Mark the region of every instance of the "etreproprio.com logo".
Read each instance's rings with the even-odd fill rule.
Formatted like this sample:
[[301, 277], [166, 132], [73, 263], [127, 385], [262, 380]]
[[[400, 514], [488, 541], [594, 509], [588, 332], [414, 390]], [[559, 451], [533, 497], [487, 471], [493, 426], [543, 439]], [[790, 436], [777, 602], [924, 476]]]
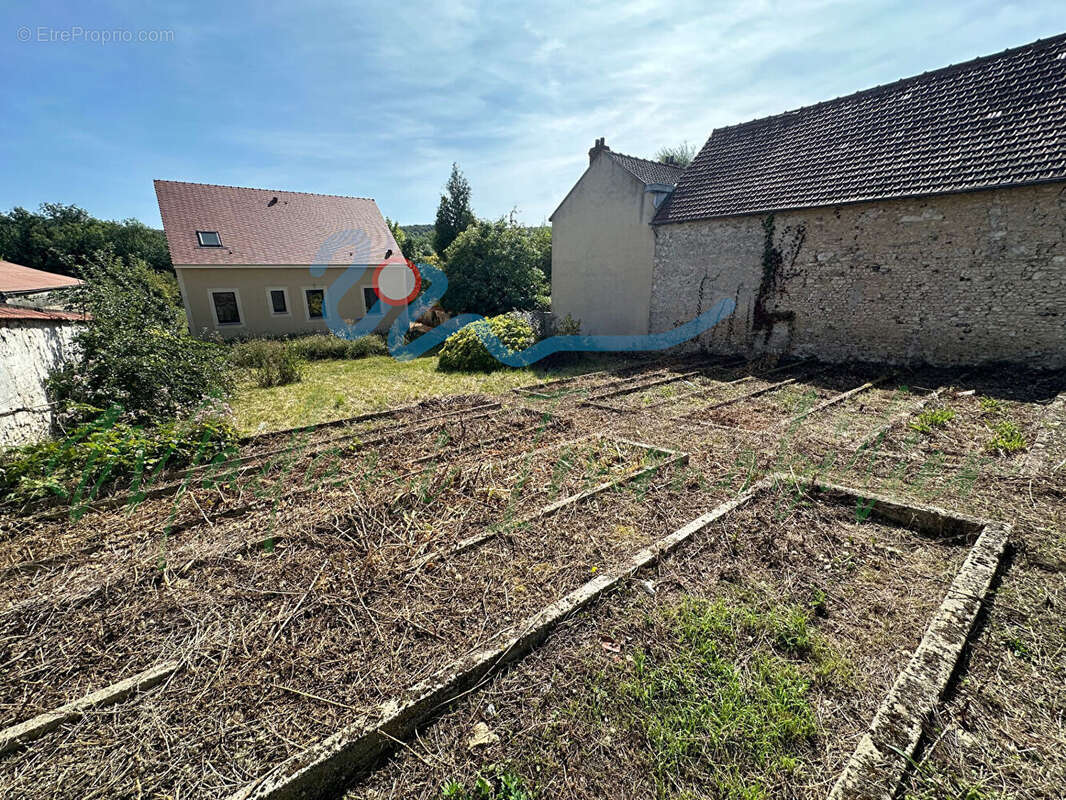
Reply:
[[[350, 253], [349, 264], [325, 292], [325, 319], [332, 334], [351, 340], [373, 333], [390, 307], [406, 307], [408, 314], [399, 316], [390, 327], [387, 338], [389, 353], [400, 362], [419, 357], [465, 326], [484, 320], [483, 316], [469, 313], [457, 316], [408, 343], [404, 342], [410, 320], [418, 319], [440, 301], [448, 288], [448, 279], [442, 271], [429, 264], [419, 264], [394, 256], [375, 266], [370, 266], [370, 241], [364, 231], [358, 229], [339, 232], [329, 237], [318, 251], [310, 273], [316, 278], [324, 277], [328, 267], [338, 267], [332, 260], [339, 251], [346, 250]], [[473, 329], [490, 354], [503, 364], [513, 367], [526, 367], [554, 353], [563, 352], [639, 352], [664, 350], [694, 339], [731, 315], [736, 308], [733, 298], [724, 298], [689, 322], [662, 333], [643, 335], [551, 336], [521, 351], [511, 351], [484, 324]], [[363, 318], [349, 325], [339, 314], [339, 301], [361, 282], [368, 269], [373, 271], [373, 284], [378, 300]]]

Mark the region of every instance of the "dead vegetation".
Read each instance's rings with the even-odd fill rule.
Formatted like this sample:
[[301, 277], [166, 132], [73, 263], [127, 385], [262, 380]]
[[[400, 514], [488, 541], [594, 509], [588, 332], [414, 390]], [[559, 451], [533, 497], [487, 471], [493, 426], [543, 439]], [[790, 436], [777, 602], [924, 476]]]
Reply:
[[[316, 431], [250, 440], [227, 470], [130, 507], [110, 508], [102, 501], [75, 519], [45, 512], [0, 520], [0, 710], [10, 725], [167, 660], [182, 668], [158, 688], [76, 720], [0, 760], [0, 796], [225, 797], [347, 722], [742, 490], [768, 471], [812, 475], [1014, 522], [1016, 551], [955, 695], [944, 705], [912, 788], [917, 797], [953, 797], [950, 787], [1050, 798], [1066, 773], [1054, 707], [1060, 707], [1066, 534], [1061, 483], [1049, 458], [1044, 474], [1027, 473], [1027, 451], [1047, 425], [1048, 402], [1064, 387], [1062, 376], [900, 372], [846, 398], [840, 395], [883, 375], [877, 368], [725, 363], [642, 367], [580, 378], [503, 398], [468, 398]], [[469, 694], [351, 790], [352, 797], [591, 797], [613, 796], [824, 797], [959, 566], [965, 542], [935, 540], [786, 488], [720, 520], [646, 575], [574, 619], [529, 657]]]

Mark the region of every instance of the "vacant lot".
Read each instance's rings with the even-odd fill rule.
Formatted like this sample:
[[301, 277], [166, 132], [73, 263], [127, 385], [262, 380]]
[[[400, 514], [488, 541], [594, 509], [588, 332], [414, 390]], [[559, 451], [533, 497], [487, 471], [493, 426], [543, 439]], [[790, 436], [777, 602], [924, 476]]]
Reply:
[[[293, 424], [353, 415], [314, 404], [333, 391], [385, 413], [309, 430], [250, 437], [232, 462], [169, 477], [155, 496], [97, 503], [74, 518], [65, 508], [28, 509], [0, 521], [0, 727], [61, 711], [0, 739], [0, 797], [283, 797], [270, 788], [330, 752], [332, 784], [308, 782], [322, 796], [426, 798], [634, 797], [826, 798], [924, 634], [975, 543], [974, 535], [938, 534], [913, 514], [887, 515], [864, 491], [1012, 524], [1009, 548], [959, 674], [929, 720], [905, 792], [920, 798], [1059, 797], [1066, 774], [1061, 712], [1066, 705], [1066, 522], [1063, 375], [994, 372], [910, 371], [804, 362], [664, 361], [561, 377], [523, 373], [438, 378], [428, 360], [365, 376], [369, 395], [337, 388], [381, 360], [315, 365], [324, 380], [243, 396], [245, 420], [285, 395]], [[345, 749], [335, 744], [414, 708], [417, 726], [389, 728]], [[421, 692], [477, 662], [485, 668], [419, 706]], [[138, 675], [138, 687], [71, 707], [82, 697]], [[852, 495], [814, 492], [811, 477], [850, 487]], [[545, 628], [557, 600], [587, 597]], [[729, 501], [705, 523], [688, 524]], [[661, 543], [685, 529], [667, 553]]]

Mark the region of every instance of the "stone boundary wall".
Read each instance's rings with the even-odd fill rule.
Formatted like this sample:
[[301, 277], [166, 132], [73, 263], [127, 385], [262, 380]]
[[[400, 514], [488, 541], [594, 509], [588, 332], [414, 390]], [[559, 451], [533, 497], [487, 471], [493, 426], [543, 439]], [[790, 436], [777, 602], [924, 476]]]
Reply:
[[0, 448], [39, 441], [50, 433], [53, 420], [52, 409], [45, 392], [45, 381], [50, 372], [60, 363], [73, 355], [73, 338], [81, 323], [69, 321], [31, 320], [6, 320], [0, 320]]
[[1061, 183], [705, 220], [657, 226], [651, 309], [651, 332], [661, 332], [694, 318], [724, 296], [736, 299], [736, 313], [689, 347], [720, 354], [786, 353], [831, 361], [864, 360], [903, 364], [966, 365], [1005, 361], [1049, 368], [1066, 367], [1066, 188]]

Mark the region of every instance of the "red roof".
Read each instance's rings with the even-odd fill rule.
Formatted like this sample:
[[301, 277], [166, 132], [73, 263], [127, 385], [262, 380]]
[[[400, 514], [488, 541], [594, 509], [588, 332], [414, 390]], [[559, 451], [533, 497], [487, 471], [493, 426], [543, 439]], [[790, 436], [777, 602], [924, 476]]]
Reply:
[[35, 269], [0, 260], [0, 293], [45, 291], [79, 285], [81, 281], [75, 278]]
[[[320, 263], [340, 265], [381, 263], [389, 249], [398, 255], [400, 250], [373, 199], [157, 180], [154, 184], [172, 260], [175, 265], [309, 265]], [[356, 230], [328, 259], [319, 261], [318, 252], [332, 235]], [[222, 247], [201, 247], [196, 231], [213, 231], [219, 234]]]
[[23, 320], [68, 321], [85, 321], [88, 317], [84, 314], [75, 312], [43, 310], [0, 304], [0, 320], [10, 319]]

